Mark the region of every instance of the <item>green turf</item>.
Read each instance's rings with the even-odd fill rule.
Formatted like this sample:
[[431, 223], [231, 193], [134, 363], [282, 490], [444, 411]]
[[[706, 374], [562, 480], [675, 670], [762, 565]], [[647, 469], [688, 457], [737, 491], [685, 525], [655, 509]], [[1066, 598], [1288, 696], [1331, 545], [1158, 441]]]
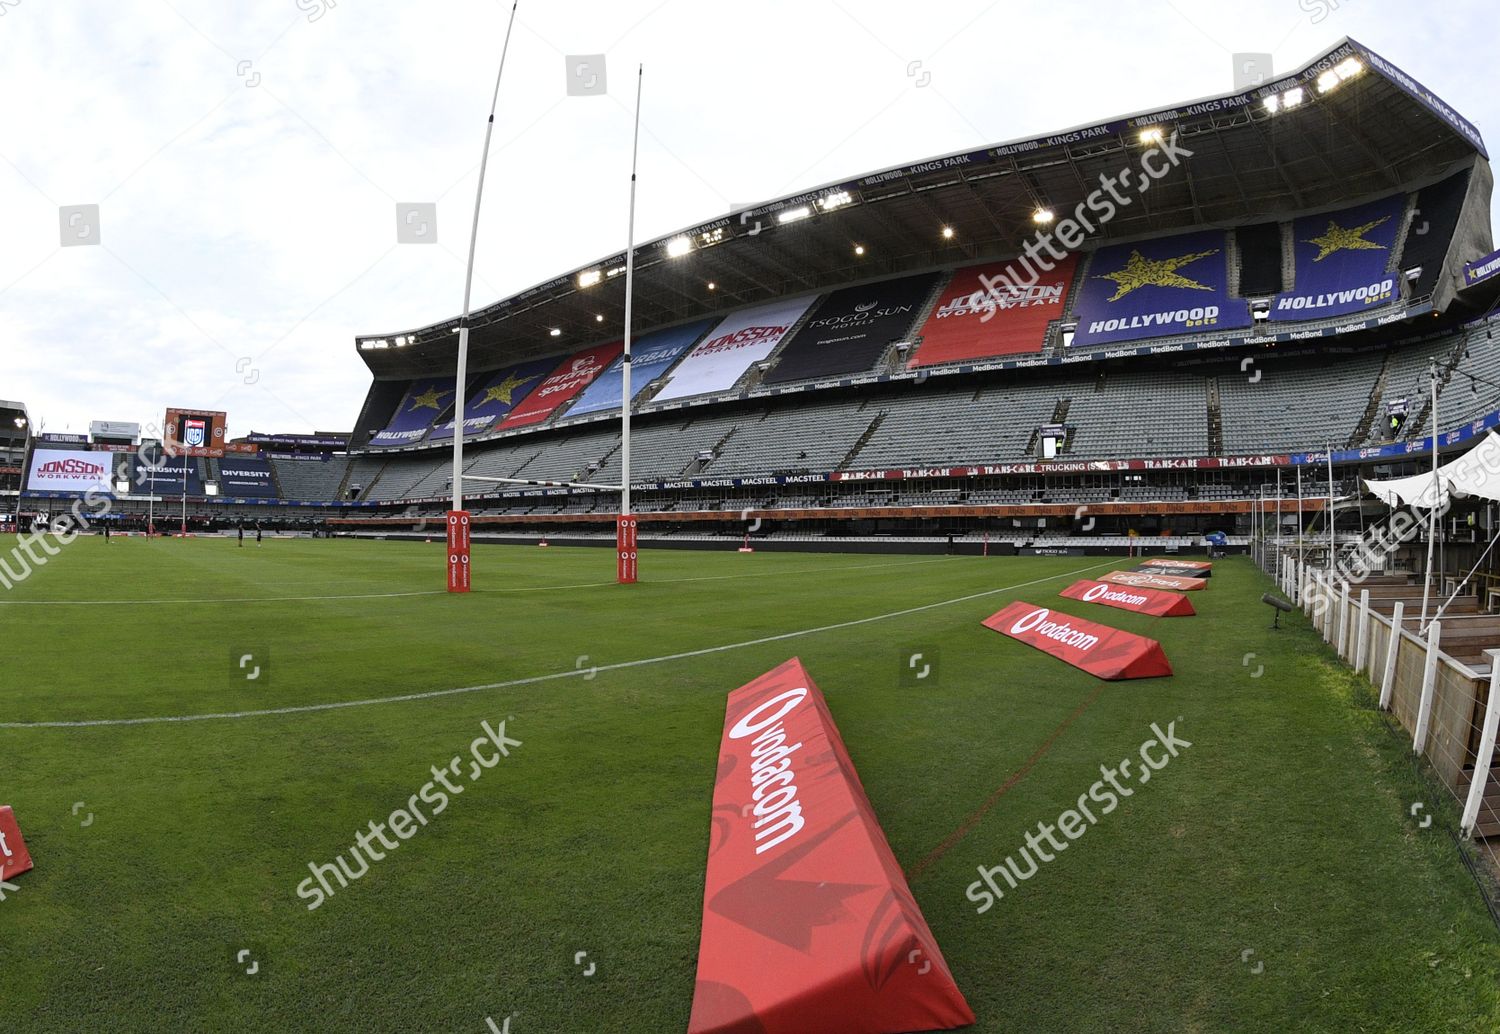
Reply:
[[[1271, 633], [1262, 577], [1243, 559], [1219, 564], [1196, 618], [1155, 620], [1055, 598], [1072, 575], [1119, 565], [1075, 558], [921, 558], [647, 551], [639, 586], [615, 587], [608, 550], [479, 547], [474, 595], [345, 596], [439, 589], [442, 546], [380, 542], [114, 540], [81, 540], [0, 599], [0, 722], [68, 721], [235, 712], [387, 697], [592, 668], [851, 622], [991, 591], [983, 598], [690, 658], [407, 702], [210, 721], [74, 728], [0, 729], [0, 802], [15, 805], [37, 865], [0, 904], [0, 1030], [483, 1031], [513, 1015], [510, 1031], [684, 1031], [691, 1006], [713, 777], [726, 693], [791, 656], [800, 656], [824, 692], [898, 860], [911, 871], [953, 835], [1101, 684], [978, 624], [1011, 599], [1026, 599], [1160, 638], [1178, 673], [1171, 679], [1109, 684], [968, 833], [912, 880], [913, 890], [984, 1031], [1493, 1031], [1500, 1028], [1500, 941], [1447, 835], [1407, 814], [1419, 784], [1377, 714], [1353, 705], [1354, 683], [1296, 614]], [[996, 865], [1150, 735], [1149, 724], [1171, 722], [1194, 745], [1033, 878], [981, 916], [964, 896], [978, 865]], [[484, 719], [524, 742], [367, 875], [311, 913], [294, 892], [310, 861], [331, 861], [369, 820], [388, 816], [479, 733]], [[234, 674], [242, 653], [270, 660], [255, 683]], [[938, 662], [923, 682], [902, 675], [914, 651]], [[191, 601], [45, 606], [39, 601]], [[245, 947], [260, 966], [250, 977], [234, 961]], [[580, 950], [598, 967], [590, 978], [573, 961]]]

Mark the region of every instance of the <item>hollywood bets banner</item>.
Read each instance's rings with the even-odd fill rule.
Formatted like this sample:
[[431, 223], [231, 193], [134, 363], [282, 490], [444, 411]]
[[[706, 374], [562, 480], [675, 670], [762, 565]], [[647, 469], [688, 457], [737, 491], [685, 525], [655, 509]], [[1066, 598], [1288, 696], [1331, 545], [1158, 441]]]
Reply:
[[908, 336], [920, 309], [935, 287], [937, 274], [923, 274], [833, 291], [822, 303], [809, 320], [785, 346], [774, 369], [765, 377], [766, 383], [786, 383], [869, 371], [892, 343]]
[[[464, 421], [466, 437], [482, 434], [490, 430], [518, 404], [556, 367], [555, 356], [509, 367], [493, 373], [481, 388], [466, 402]], [[451, 419], [434, 428], [428, 441], [452, 440], [455, 421]]]
[[0, 806], [0, 881], [6, 880], [33, 869], [33, 863], [12, 810], [11, 806]]
[[1222, 231], [1204, 231], [1107, 247], [1095, 251], [1080, 292], [1075, 312], [1078, 322], [1073, 344], [1087, 345], [1248, 326], [1252, 323], [1247, 302], [1229, 297], [1226, 234]]
[[566, 359], [497, 425], [497, 430], [543, 423], [562, 405], [575, 397], [596, 378], [623, 349], [623, 341], [615, 341], [581, 351]]
[[1084, 578], [1058, 593], [1063, 597], [1159, 617], [1195, 616], [1196, 612], [1190, 600], [1179, 594], [1144, 588], [1130, 588]]
[[1023, 602], [1016, 601], [984, 621], [985, 626], [1037, 649], [1102, 679], [1117, 680], [1169, 676], [1173, 671], [1158, 641]]
[[1281, 321], [1318, 319], [1364, 311], [1399, 299], [1398, 274], [1387, 271], [1406, 206], [1406, 195], [1395, 196], [1337, 212], [1298, 218], [1293, 223], [1295, 280], [1293, 290], [1276, 296], [1271, 311], [1271, 319]]
[[815, 301], [815, 295], [779, 301], [732, 314], [683, 358], [652, 402], [662, 402], [729, 390], [754, 363], [766, 359]]
[[[653, 332], [633, 341], [631, 366], [632, 400], [666, 370], [714, 324], [715, 320], [702, 320], [689, 324]], [[620, 355], [582, 394], [568, 412], [570, 416], [620, 409], [622, 400], [624, 356]]]
[[386, 427], [372, 438], [369, 445], [373, 447], [391, 447], [415, 444], [422, 439], [434, 421], [454, 403], [454, 377], [420, 378], [410, 385]]
[[910, 368], [1006, 355], [1042, 352], [1049, 323], [1063, 316], [1077, 261], [1071, 253], [1050, 272], [1041, 273], [1036, 282], [1025, 286], [1019, 280], [1019, 266], [1003, 263], [969, 267], [958, 270], [920, 331], [921, 344], [909, 364]]
[[697, 978], [688, 1034], [806, 1034], [810, 1031], [867, 1034], [950, 1029], [974, 1022], [884, 836], [821, 693], [795, 658], [734, 692], [728, 698], [714, 791]]
[[1206, 588], [1206, 583], [1202, 578], [1153, 573], [1142, 571], [1129, 572], [1123, 571], [1114, 571], [1101, 577], [1101, 581], [1138, 588], [1147, 588], [1181, 592], [1202, 590]]

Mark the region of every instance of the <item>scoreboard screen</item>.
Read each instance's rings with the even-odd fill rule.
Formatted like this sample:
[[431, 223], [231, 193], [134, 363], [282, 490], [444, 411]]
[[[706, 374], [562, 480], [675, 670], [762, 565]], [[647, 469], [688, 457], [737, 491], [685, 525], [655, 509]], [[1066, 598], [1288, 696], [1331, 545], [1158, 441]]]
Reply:
[[164, 443], [166, 447], [182, 455], [220, 458], [224, 455], [227, 419], [225, 412], [176, 409], [168, 409], [164, 426]]

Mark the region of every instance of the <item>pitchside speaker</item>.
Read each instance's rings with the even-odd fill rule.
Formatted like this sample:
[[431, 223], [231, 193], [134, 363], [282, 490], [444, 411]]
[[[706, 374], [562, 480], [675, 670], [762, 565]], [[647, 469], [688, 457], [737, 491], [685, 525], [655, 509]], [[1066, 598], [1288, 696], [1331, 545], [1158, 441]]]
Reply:
[[468, 593], [471, 588], [470, 560], [471, 538], [470, 512], [458, 510], [447, 513], [448, 592], [453, 593]]

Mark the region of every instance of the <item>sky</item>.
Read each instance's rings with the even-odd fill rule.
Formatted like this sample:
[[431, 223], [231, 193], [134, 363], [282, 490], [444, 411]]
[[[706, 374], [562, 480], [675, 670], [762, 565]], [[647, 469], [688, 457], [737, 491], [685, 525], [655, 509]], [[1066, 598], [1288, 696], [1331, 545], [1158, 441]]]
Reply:
[[[464, 269], [485, 120], [510, 8], [509, 0], [259, 0], [0, 0], [0, 364], [0, 398], [27, 404], [36, 430], [85, 432], [91, 419], [159, 424], [167, 406], [227, 410], [230, 434], [349, 430], [372, 380], [353, 339], [414, 328], [461, 312]], [[1492, 20], [1489, 3], [1461, 0], [1431, 18], [1396, 0], [1283, 0], [1210, 5], [1180, 0], [935, 0], [921, 5], [883, 0], [761, 0], [755, 4], [672, 0], [520, 0], [504, 76], [480, 227], [474, 293], [476, 308], [625, 247], [635, 67], [645, 65], [636, 239], [646, 241], [743, 206], [876, 169], [1230, 91], [1235, 52], [1270, 52], [1283, 73], [1351, 35], [1402, 67], [1476, 123], [1487, 140], [1500, 121], [1500, 97], [1481, 76], [1476, 28]], [[397, 205], [436, 203], [435, 244], [397, 243]], [[568, 96], [569, 56], [604, 54], [607, 95]], [[98, 205], [97, 226], [89, 213], [63, 214], [63, 206]], [[64, 231], [79, 235], [94, 243], [63, 247]]]

